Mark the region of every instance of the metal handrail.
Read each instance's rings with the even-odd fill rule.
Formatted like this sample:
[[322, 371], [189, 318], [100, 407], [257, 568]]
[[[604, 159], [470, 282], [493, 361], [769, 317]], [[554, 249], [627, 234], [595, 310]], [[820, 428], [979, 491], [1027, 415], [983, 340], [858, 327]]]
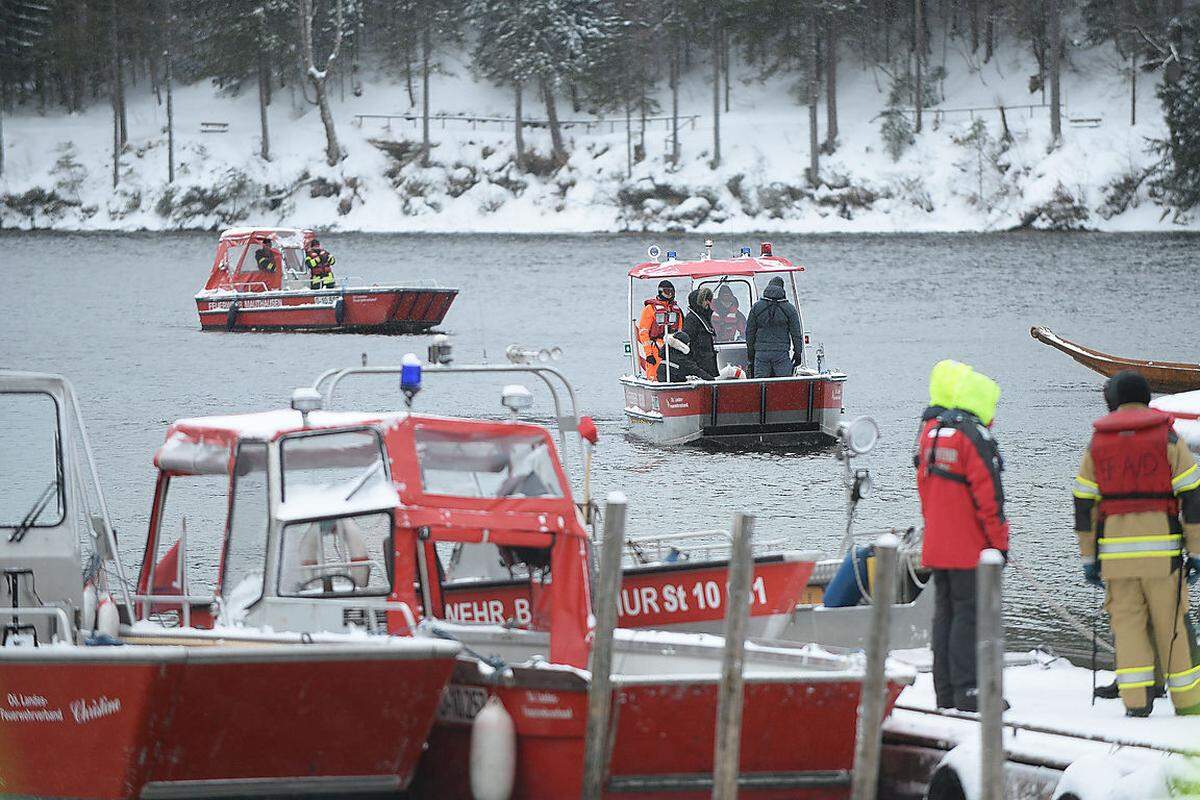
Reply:
[[61, 626], [59, 639], [65, 641], [65, 637], [69, 637], [72, 627], [70, 619], [67, 613], [63, 608], [56, 606], [44, 606], [38, 607], [24, 606], [22, 607], [0, 609], [0, 616], [15, 618], [32, 616], [49, 617], [57, 617]]
[[[422, 375], [441, 374], [515, 373], [533, 374], [543, 381], [552, 396], [560, 448], [564, 454], [567, 450], [566, 431], [578, 432], [579, 410], [575, 391], [565, 376], [554, 367], [524, 364], [474, 365], [451, 366], [430, 364], [422, 366]], [[321, 373], [311, 387], [323, 396], [325, 409], [333, 409], [335, 389], [344, 378], [354, 375], [400, 375], [402, 368], [398, 366], [361, 366], [345, 368], [332, 368]], [[565, 390], [570, 403], [570, 416], [564, 415], [562, 397], [552, 378], [557, 380]], [[584, 456], [582, 444], [580, 442], [577, 451], [582, 474]], [[323, 391], [322, 384], [329, 384]]]

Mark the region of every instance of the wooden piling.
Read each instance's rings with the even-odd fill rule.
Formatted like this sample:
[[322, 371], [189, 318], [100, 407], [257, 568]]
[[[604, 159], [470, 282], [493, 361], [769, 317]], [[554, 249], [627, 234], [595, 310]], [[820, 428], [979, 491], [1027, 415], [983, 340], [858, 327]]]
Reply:
[[890, 532], [879, 537], [874, 546], [875, 562], [875, 583], [872, 589], [872, 613], [869, 633], [865, 651], [866, 663], [860, 698], [851, 790], [851, 800], [876, 800], [881, 756], [882, 725], [887, 699], [886, 664], [889, 648], [890, 617], [896, 593], [898, 538]]
[[738, 783], [743, 704], [743, 675], [745, 642], [749, 618], [750, 592], [753, 568], [752, 539], [754, 516], [739, 512], [734, 519], [728, 575], [729, 579], [724, 634], [724, 651], [718, 697], [714, 752], [713, 800], [734, 800], [738, 795]]
[[977, 676], [980, 722], [981, 800], [1001, 800], [1004, 796], [1004, 765], [1006, 758], [1003, 745], [1003, 664], [1004, 644], [1002, 610], [1002, 578], [1004, 559], [999, 551], [990, 548], [981, 554], [977, 571]]
[[591, 677], [589, 688], [585, 748], [584, 778], [581, 796], [582, 800], [600, 800], [604, 792], [610, 756], [608, 728], [611, 714], [613, 633], [617, 620], [617, 605], [622, 573], [621, 561], [625, 534], [627, 501], [623, 493], [611, 492], [607, 498], [604, 516], [604, 535], [596, 589], [594, 637], [590, 659]]

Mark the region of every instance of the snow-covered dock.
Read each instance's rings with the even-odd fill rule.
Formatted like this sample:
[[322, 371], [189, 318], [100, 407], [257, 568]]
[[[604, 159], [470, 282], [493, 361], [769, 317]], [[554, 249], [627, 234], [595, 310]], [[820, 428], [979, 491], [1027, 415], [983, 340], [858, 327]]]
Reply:
[[[1147, 798], [1200, 796], [1200, 717], [1176, 717], [1167, 698], [1158, 698], [1150, 718], [1126, 719], [1120, 700], [1091, 700], [1093, 681], [1091, 671], [1049, 654], [1034, 652], [1028, 663], [1005, 668], [1005, 695], [1013, 707], [1005, 714], [1006, 798], [1073, 798], [1077, 800], [1143, 800]], [[931, 676], [926, 672], [901, 694], [895, 711], [884, 726], [885, 749], [881, 796], [891, 798], [928, 796], [933, 800], [979, 796], [979, 728], [977, 714], [936, 710]], [[1099, 684], [1108, 684], [1114, 675], [1103, 670], [1096, 675]]]

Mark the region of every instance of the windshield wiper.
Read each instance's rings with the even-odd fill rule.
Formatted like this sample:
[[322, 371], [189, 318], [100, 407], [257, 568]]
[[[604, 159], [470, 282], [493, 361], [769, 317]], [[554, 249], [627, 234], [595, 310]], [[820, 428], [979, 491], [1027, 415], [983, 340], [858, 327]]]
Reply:
[[49, 503], [51, 497], [57, 493], [58, 481], [53, 479], [41, 493], [35, 501], [33, 506], [18, 525], [14, 529], [8, 538], [8, 542], [21, 542], [28, 531], [36, 522]]
[[383, 462], [380, 459], [371, 465], [364, 473], [357, 478], [349, 491], [344, 498], [344, 502], [349, 501], [366, 483], [382, 466]]

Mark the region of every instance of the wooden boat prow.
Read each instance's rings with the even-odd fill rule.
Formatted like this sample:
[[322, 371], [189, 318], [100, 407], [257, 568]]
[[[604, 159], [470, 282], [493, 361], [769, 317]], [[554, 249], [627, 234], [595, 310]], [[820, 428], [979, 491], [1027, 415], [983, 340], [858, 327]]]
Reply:
[[1173, 393], [1200, 389], [1200, 364], [1180, 362], [1135, 359], [1115, 356], [1078, 344], [1059, 336], [1045, 326], [1032, 326], [1029, 332], [1033, 338], [1065, 353], [1081, 364], [1105, 376], [1111, 376], [1122, 370], [1133, 370], [1143, 375], [1149, 383], [1152, 391], [1158, 393]]

